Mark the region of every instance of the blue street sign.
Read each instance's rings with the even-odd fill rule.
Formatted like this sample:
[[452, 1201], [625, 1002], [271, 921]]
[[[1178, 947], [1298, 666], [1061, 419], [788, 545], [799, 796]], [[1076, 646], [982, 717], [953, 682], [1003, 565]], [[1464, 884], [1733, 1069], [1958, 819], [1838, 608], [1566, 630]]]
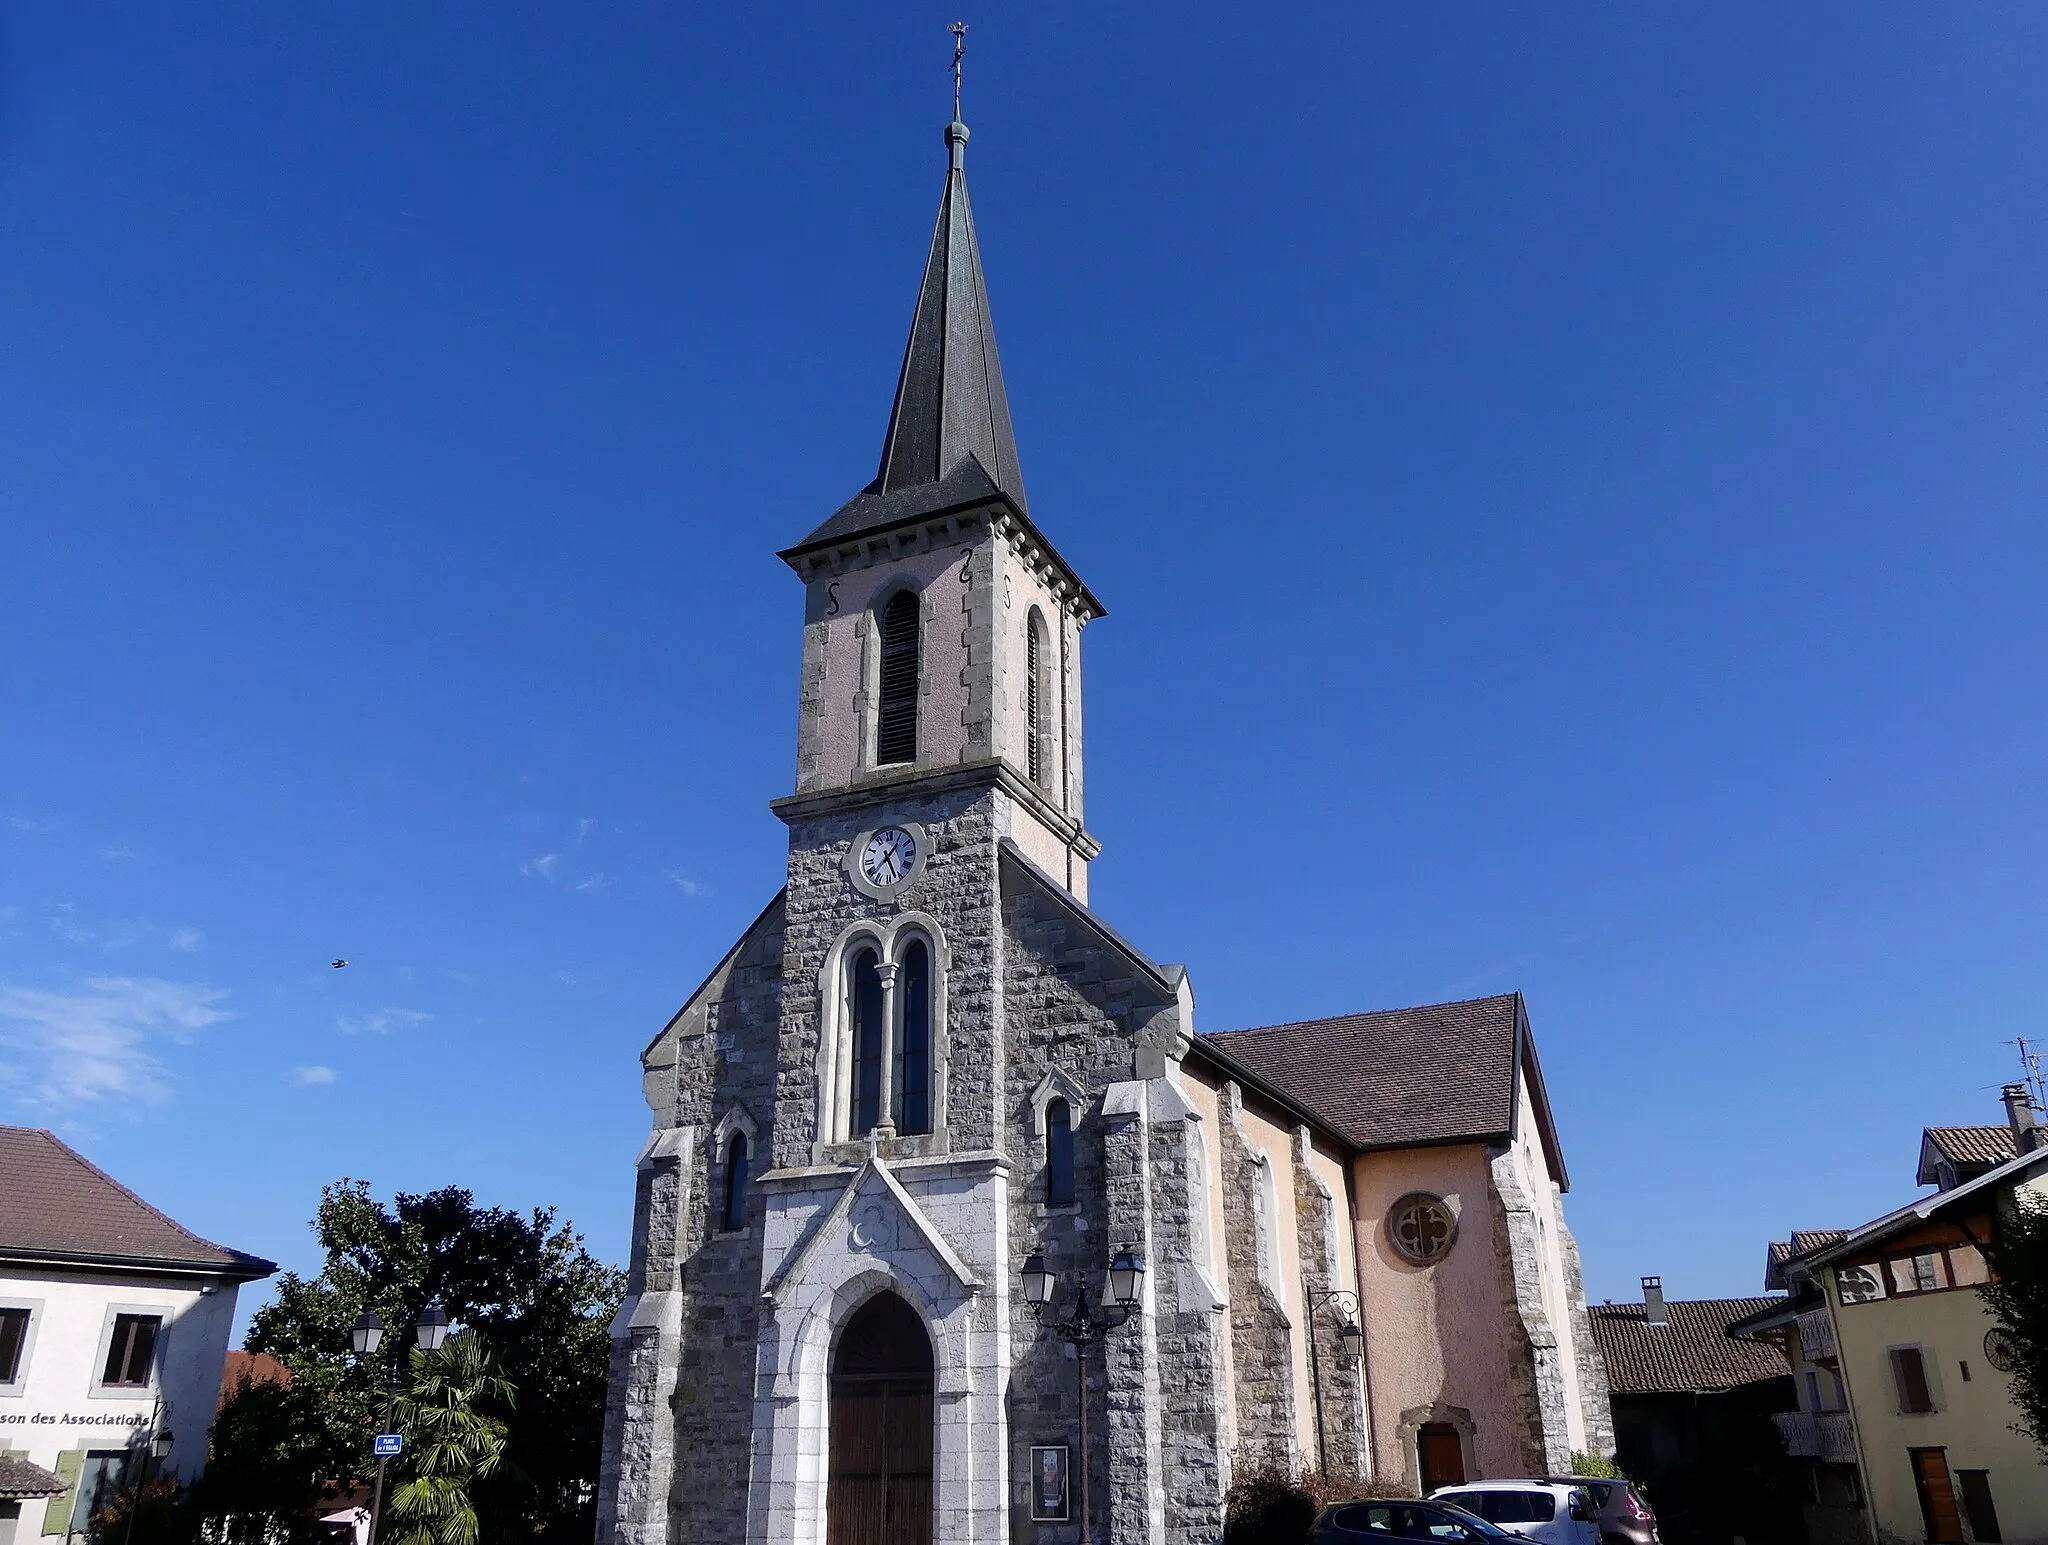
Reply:
[[373, 1453], [375, 1457], [386, 1458], [399, 1455], [403, 1447], [403, 1435], [398, 1433], [380, 1433], [375, 1435], [373, 1442]]

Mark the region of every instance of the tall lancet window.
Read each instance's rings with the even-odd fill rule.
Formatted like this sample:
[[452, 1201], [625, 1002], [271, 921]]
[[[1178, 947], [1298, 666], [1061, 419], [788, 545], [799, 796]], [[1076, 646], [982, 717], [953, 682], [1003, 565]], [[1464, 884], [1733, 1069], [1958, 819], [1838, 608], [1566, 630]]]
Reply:
[[1033, 783], [1046, 787], [1049, 781], [1051, 758], [1045, 722], [1050, 718], [1046, 677], [1048, 651], [1044, 616], [1037, 607], [1032, 607], [1027, 621], [1026, 654], [1026, 707], [1028, 776]]
[[879, 695], [876, 735], [876, 761], [878, 765], [915, 763], [917, 756], [917, 704], [920, 669], [920, 600], [914, 592], [898, 592], [883, 609], [880, 630]]
[[926, 941], [913, 937], [901, 952], [897, 990], [901, 1013], [901, 1034], [898, 1040], [894, 1087], [896, 1127], [901, 1134], [924, 1134], [931, 1130], [931, 953]]
[[853, 1135], [865, 1134], [879, 1123], [884, 1053], [884, 997], [877, 953], [873, 948], [862, 948], [854, 957], [849, 972], [849, 1001], [851, 1038], [853, 1054]]
[[726, 1231], [739, 1231], [746, 1227], [747, 1196], [750, 1158], [748, 1140], [744, 1132], [735, 1132], [727, 1148], [723, 1226]]
[[1045, 1135], [1047, 1159], [1045, 1200], [1047, 1205], [1067, 1205], [1076, 1200], [1074, 1149], [1071, 1108], [1066, 1098], [1055, 1098], [1047, 1104], [1045, 1112]]

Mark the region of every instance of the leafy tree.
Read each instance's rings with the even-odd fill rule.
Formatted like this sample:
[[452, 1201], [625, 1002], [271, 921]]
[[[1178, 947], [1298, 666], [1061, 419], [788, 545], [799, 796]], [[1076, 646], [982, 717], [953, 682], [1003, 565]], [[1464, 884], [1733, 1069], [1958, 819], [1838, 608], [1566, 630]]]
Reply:
[[193, 1517], [182, 1488], [175, 1479], [163, 1478], [147, 1481], [138, 1491], [132, 1487], [120, 1489], [108, 1505], [93, 1514], [88, 1522], [88, 1536], [94, 1545], [188, 1545], [193, 1537]]
[[[362, 1479], [368, 1466], [367, 1435], [385, 1420], [387, 1357], [408, 1354], [419, 1313], [430, 1300], [442, 1303], [453, 1322], [470, 1331], [517, 1394], [516, 1408], [504, 1402], [504, 1460], [477, 1477], [472, 1501], [485, 1536], [548, 1545], [585, 1545], [593, 1531], [609, 1348], [608, 1325], [624, 1293], [624, 1274], [596, 1260], [551, 1208], [522, 1213], [478, 1206], [470, 1192], [454, 1186], [423, 1195], [399, 1194], [388, 1208], [363, 1183], [346, 1179], [324, 1189], [314, 1225], [326, 1262], [314, 1278], [287, 1272], [278, 1279], [275, 1300], [254, 1315], [246, 1346], [276, 1356], [292, 1373], [290, 1391], [233, 1400], [216, 1428], [214, 1467], [248, 1476], [252, 1494], [283, 1505], [295, 1482], [302, 1516], [327, 1484]], [[353, 1359], [349, 1329], [367, 1308], [383, 1316], [388, 1340], [376, 1359]], [[215, 1496], [206, 1508], [210, 1516], [226, 1516], [229, 1499]]]
[[389, 1545], [478, 1545], [480, 1522], [473, 1492], [505, 1470], [506, 1425], [491, 1409], [509, 1410], [515, 1400], [512, 1384], [500, 1374], [475, 1331], [456, 1333], [436, 1353], [415, 1352], [411, 1395], [396, 1402], [397, 1423], [408, 1439], [405, 1468], [409, 1475], [397, 1486], [387, 1505]]
[[1568, 1474], [1590, 1478], [1629, 1479], [1627, 1473], [1611, 1458], [1588, 1451], [1574, 1451], [1570, 1456]]
[[2001, 1210], [1987, 1254], [1995, 1279], [1980, 1289], [1987, 1309], [2009, 1342], [2013, 1360], [2010, 1382], [2011, 1396], [2021, 1415], [2014, 1427], [2048, 1455], [2048, 1205], [2016, 1192]]
[[[337, 1445], [319, 1396], [309, 1386], [250, 1379], [245, 1372], [221, 1406], [211, 1431], [211, 1457], [190, 1492], [191, 1512], [206, 1522], [208, 1537], [218, 1545], [313, 1545], [327, 1536], [314, 1519], [326, 1483], [348, 1476], [356, 1459], [345, 1447], [337, 1469], [330, 1459]], [[108, 1545], [124, 1545], [116, 1534]]]

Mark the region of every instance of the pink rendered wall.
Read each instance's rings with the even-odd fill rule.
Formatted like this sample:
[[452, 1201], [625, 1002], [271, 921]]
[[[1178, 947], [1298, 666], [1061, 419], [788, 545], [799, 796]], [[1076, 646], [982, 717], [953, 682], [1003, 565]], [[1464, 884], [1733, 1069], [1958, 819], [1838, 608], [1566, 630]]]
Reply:
[[905, 581], [929, 603], [922, 638], [921, 674], [927, 686], [919, 705], [918, 766], [942, 766], [962, 760], [966, 744], [964, 711], [968, 705], [966, 633], [970, 598], [982, 580], [964, 584], [958, 574], [971, 551], [979, 569], [981, 547], [943, 546], [899, 555], [886, 562], [837, 574], [822, 573], [807, 585], [806, 630], [822, 629], [825, 670], [823, 712], [817, 726], [820, 786], [840, 787], [871, 770], [860, 763], [866, 716], [859, 705], [869, 676], [866, 652], [870, 642], [857, 625], [884, 593]]
[[[1504, 1244], [1494, 1224], [1486, 1149], [1475, 1145], [1376, 1152], [1355, 1160], [1360, 1294], [1368, 1340], [1369, 1379], [1376, 1474], [1406, 1478], [1412, 1467], [1400, 1430], [1404, 1412], [1439, 1403], [1466, 1409], [1475, 1425], [1474, 1457], [1480, 1476], [1510, 1476], [1520, 1472], [1522, 1449], [1508, 1375], [1511, 1351], [1504, 1320], [1513, 1310], [1503, 1299]], [[1458, 1239], [1448, 1256], [1433, 1266], [1415, 1267], [1399, 1256], [1386, 1235], [1390, 1205], [1412, 1190], [1441, 1196], [1458, 1218]]]

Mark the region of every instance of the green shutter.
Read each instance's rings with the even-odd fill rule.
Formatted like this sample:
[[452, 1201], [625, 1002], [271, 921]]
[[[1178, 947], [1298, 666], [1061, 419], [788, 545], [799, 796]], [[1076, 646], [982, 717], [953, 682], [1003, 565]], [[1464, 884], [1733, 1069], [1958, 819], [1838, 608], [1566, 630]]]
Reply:
[[77, 1485], [86, 1455], [83, 1449], [62, 1451], [56, 1458], [55, 1474], [66, 1487], [65, 1491], [48, 1500], [41, 1533], [45, 1535], [61, 1535], [66, 1532]]

